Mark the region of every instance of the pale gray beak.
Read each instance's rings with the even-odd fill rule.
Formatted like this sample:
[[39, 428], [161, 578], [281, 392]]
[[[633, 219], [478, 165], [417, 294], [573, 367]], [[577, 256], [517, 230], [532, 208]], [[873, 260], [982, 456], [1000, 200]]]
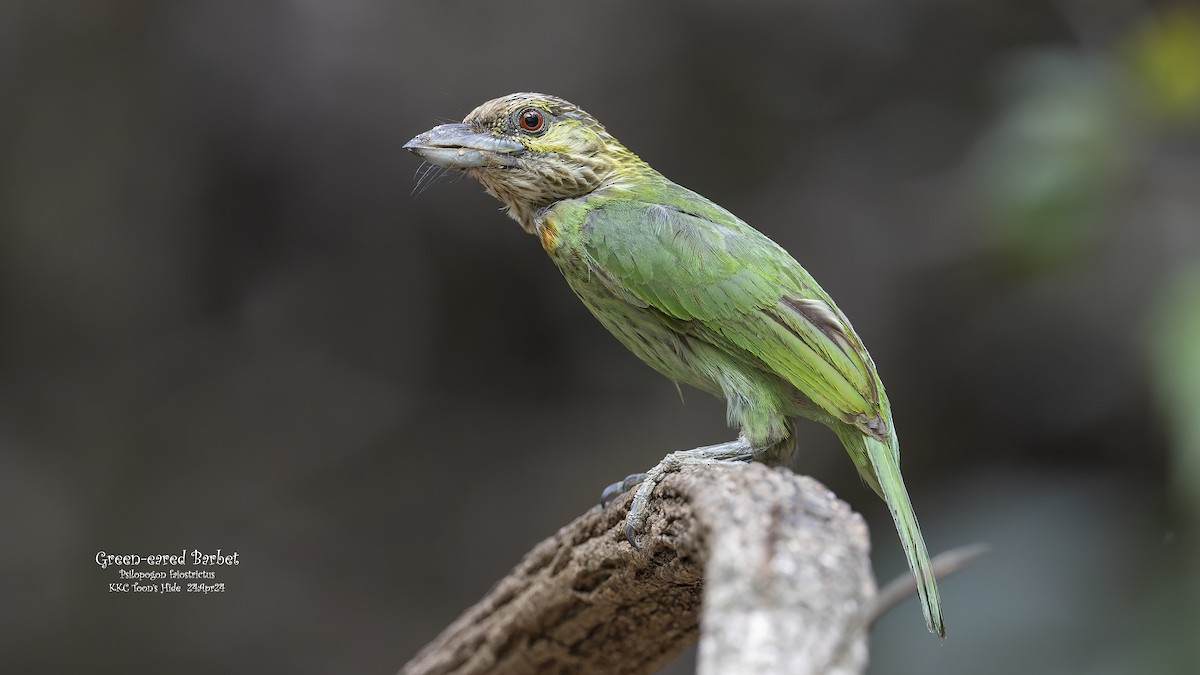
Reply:
[[515, 162], [513, 155], [526, 149], [519, 141], [495, 137], [489, 134], [476, 132], [466, 124], [456, 123], [440, 125], [415, 137], [402, 147], [431, 163], [446, 168], [463, 169], [490, 166], [512, 166]]

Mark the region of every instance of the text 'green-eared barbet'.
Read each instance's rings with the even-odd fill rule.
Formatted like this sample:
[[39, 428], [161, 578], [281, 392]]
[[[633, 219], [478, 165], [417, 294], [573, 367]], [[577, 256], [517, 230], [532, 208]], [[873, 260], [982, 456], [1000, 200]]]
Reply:
[[799, 416], [824, 423], [838, 436], [866, 483], [886, 501], [914, 576], [929, 630], [944, 637], [939, 595], [923, 538], [900, 472], [899, 448], [888, 400], [871, 358], [845, 316], [812, 277], [788, 252], [719, 205], [669, 180], [619, 143], [596, 119], [562, 98], [534, 93], [518, 93], [488, 101], [471, 112], [461, 124], [444, 124], [419, 135], [403, 146], [432, 164], [466, 172], [484, 185], [526, 232], [535, 235], [577, 296], [609, 331], [646, 363], [669, 378], [726, 399], [730, 424], [741, 429], [737, 441], [672, 453], [651, 470], [610, 487], [607, 497], [639, 483], [626, 525], [631, 541], [643, 523], [645, 506], [657, 481], [685, 464], [756, 460], [779, 463], [789, 460], [794, 448], [791, 417]]

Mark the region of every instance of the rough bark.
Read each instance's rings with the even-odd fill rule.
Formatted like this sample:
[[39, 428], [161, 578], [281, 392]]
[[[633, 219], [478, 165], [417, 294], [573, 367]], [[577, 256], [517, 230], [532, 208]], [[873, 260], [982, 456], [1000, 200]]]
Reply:
[[651, 512], [637, 550], [626, 541], [623, 528], [626, 503], [594, 508], [534, 548], [505, 578], [406, 665], [401, 674], [652, 673], [700, 637], [699, 672], [725, 675], [743, 673], [859, 673], [866, 667], [864, 619], [876, 590], [868, 558], [868, 533], [862, 519], [821, 484], [786, 470], [749, 464], [690, 467], [667, 477], [656, 489]]

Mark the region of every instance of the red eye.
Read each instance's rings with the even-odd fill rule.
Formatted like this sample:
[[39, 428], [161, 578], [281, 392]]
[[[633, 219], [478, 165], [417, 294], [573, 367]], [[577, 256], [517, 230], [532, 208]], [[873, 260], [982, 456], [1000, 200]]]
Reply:
[[545, 122], [544, 117], [542, 112], [533, 108], [527, 108], [520, 113], [518, 119], [521, 128], [528, 132], [537, 132], [542, 130]]

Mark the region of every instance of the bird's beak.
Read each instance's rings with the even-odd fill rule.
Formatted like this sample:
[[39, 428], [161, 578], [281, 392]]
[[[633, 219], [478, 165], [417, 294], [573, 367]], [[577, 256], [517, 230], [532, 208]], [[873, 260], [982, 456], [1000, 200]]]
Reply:
[[511, 166], [514, 162], [514, 154], [526, 148], [517, 141], [493, 136], [489, 134], [476, 132], [466, 124], [457, 123], [440, 125], [415, 137], [402, 147], [433, 164], [452, 169], [463, 169], [490, 166]]

